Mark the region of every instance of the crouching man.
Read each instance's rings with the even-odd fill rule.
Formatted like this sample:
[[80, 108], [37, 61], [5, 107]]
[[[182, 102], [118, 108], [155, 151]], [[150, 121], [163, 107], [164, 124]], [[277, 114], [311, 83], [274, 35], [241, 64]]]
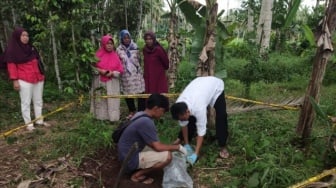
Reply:
[[132, 173], [131, 178], [132, 181], [147, 184], [152, 184], [155, 179], [148, 177], [148, 174], [153, 171], [162, 169], [170, 163], [172, 159], [171, 151], [179, 151], [186, 155], [186, 149], [180, 145], [168, 145], [164, 144], [159, 141], [158, 134], [153, 119], [159, 119], [165, 112], [169, 110], [169, 102], [168, 98], [160, 94], [152, 94], [148, 99], [145, 111], [137, 112], [132, 118], [145, 114], [147, 115], [133, 121], [124, 131], [118, 143], [118, 152], [119, 160], [123, 161], [131, 147], [136, 141], [138, 144], [138, 148], [131, 157], [127, 165], [127, 172]]
[[[226, 105], [224, 89], [224, 83], [221, 79], [211, 76], [206, 76], [204, 77], [197, 77], [189, 83], [177, 99], [176, 103], [172, 105], [171, 112], [173, 119], [179, 120], [180, 126], [182, 127], [177, 140], [173, 143], [179, 144], [183, 142], [188, 152], [187, 160], [190, 164], [194, 164], [197, 160], [202, 146], [204, 137], [207, 129], [207, 107], [214, 107], [216, 112], [216, 135], [220, 149], [219, 154], [221, 158], [229, 158], [229, 153], [226, 147], [226, 144], [228, 136], [228, 127]], [[196, 141], [196, 145], [195, 152], [189, 144], [194, 136], [197, 136]]]

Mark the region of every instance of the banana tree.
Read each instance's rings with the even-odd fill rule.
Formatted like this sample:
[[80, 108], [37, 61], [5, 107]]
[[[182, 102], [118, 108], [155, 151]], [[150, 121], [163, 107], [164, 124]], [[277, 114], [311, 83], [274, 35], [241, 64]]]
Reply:
[[289, 39], [287, 38], [286, 40], [286, 36], [292, 36], [294, 35], [289, 35], [290, 33], [297, 35], [298, 32], [294, 32], [290, 29], [293, 24], [300, 6], [302, 0], [292, 0], [288, 2], [284, 1], [279, 1], [275, 3], [274, 10], [272, 28], [276, 31], [275, 48], [275, 49], [280, 50], [284, 49], [285, 42]]
[[[194, 34], [191, 52], [191, 58], [192, 62], [197, 62], [197, 69], [196, 76], [207, 76], [215, 74], [215, 69], [216, 59], [222, 59], [222, 53], [218, 53], [217, 58], [216, 57], [216, 51], [221, 52], [222, 45], [216, 45], [216, 41], [221, 41], [220, 43], [224, 40], [223, 38], [227, 37], [228, 33], [225, 27], [218, 18], [223, 14], [223, 10], [217, 17], [218, 7], [217, 0], [206, 0], [206, 6], [201, 4], [196, 1], [190, 0], [186, 1], [178, 1], [181, 2], [180, 8], [185, 16], [187, 21], [192, 25], [194, 30]], [[214, 126], [214, 121], [215, 113], [213, 109], [209, 111], [209, 122], [210, 126]], [[216, 35], [217, 32], [220, 35]]]
[[168, 48], [169, 68], [168, 72], [169, 88], [175, 88], [176, 77], [177, 67], [180, 61], [180, 57], [178, 49], [179, 42], [178, 33], [178, 20], [177, 11], [178, 5], [177, 0], [166, 0], [170, 10], [169, 32], [168, 35]]
[[[182, 12], [186, 18], [187, 22], [191, 24], [193, 29], [191, 52], [190, 57], [190, 61], [193, 63], [198, 63], [198, 69], [196, 74], [199, 76], [204, 75], [214, 75], [215, 71], [215, 62], [221, 62], [223, 59], [223, 45], [231, 35], [226, 28], [219, 18], [223, 15], [224, 11], [222, 11], [217, 15], [218, 6], [215, 0], [208, 0], [206, 6], [196, 1], [192, 0], [177, 0], [180, 5], [179, 7]], [[201, 53], [203, 49], [205, 53]], [[219, 45], [216, 45], [216, 41]]]
[[325, 15], [323, 19], [316, 32], [317, 40], [317, 48], [315, 56], [313, 65], [313, 69], [308, 87], [306, 93], [304, 101], [302, 106], [298, 123], [296, 131], [302, 138], [305, 144], [308, 144], [309, 138], [312, 130], [312, 126], [315, 119], [315, 114], [313, 110], [313, 107], [310, 101], [312, 97], [318, 104], [320, 97], [320, 91], [326, 68], [329, 59], [333, 51], [333, 47], [331, 37], [336, 28], [336, 24], [335, 20], [336, 16], [336, 0], [329, 0], [328, 6], [326, 10]]
[[206, 29], [204, 38], [203, 47], [200, 55], [199, 58], [197, 69], [197, 76], [205, 76], [214, 75], [215, 69], [215, 52], [216, 42], [215, 37], [216, 33], [216, 29], [217, 21], [216, 23], [218, 8], [217, 0], [206, 0], [206, 4], [208, 8], [206, 11]]

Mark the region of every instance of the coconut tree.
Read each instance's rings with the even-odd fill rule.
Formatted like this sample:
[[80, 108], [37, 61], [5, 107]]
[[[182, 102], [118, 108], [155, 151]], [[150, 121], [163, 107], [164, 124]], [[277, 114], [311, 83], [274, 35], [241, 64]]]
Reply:
[[265, 54], [267, 49], [269, 48], [271, 32], [272, 16], [273, 0], [262, 0], [261, 10], [260, 13], [259, 20], [257, 28], [257, 32], [256, 41], [260, 46], [260, 51], [259, 49], [260, 54]]

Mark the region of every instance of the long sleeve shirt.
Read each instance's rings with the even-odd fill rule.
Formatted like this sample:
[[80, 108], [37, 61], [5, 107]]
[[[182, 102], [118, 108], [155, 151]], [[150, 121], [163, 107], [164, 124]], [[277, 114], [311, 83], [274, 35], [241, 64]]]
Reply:
[[7, 67], [9, 75], [9, 78], [12, 80], [18, 80], [18, 79], [31, 83], [36, 83], [45, 79], [45, 77], [42, 73], [41, 75], [38, 65], [37, 59], [33, 59], [33, 60], [23, 63], [17, 64], [12, 62], [8, 62]]

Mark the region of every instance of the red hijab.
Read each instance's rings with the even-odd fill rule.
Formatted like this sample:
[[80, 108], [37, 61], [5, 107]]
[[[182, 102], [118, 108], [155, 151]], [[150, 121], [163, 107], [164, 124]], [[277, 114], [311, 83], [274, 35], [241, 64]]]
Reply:
[[34, 46], [29, 43], [27, 44], [23, 44], [20, 39], [21, 35], [24, 31], [27, 31], [23, 28], [19, 27], [16, 27], [12, 34], [12, 37], [5, 51], [5, 61], [8, 62], [13, 62], [17, 64], [24, 63], [25, 63], [36, 58], [38, 58], [38, 54]]

